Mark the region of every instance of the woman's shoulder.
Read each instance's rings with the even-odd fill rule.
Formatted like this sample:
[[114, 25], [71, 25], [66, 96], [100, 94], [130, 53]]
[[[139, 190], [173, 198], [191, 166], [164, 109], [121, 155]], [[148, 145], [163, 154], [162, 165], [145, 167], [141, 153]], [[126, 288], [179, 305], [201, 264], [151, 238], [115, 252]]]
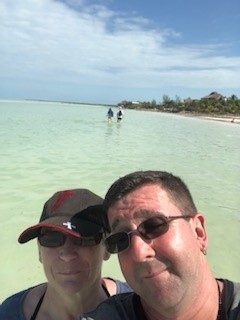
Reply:
[[2, 303], [0, 309], [0, 319], [15, 320], [20, 320], [24, 319], [23, 308], [22, 310], [23, 302], [24, 300], [31, 288], [28, 288], [14, 294], [6, 298]]
[[15, 320], [20, 320], [24, 319], [23, 304], [27, 296], [28, 297], [30, 293], [31, 292], [35, 292], [35, 291], [40, 289], [41, 290], [47, 285], [45, 284], [42, 284], [22, 290], [6, 298], [2, 303], [0, 307], [0, 319]]
[[132, 289], [127, 282], [124, 282], [119, 280], [115, 280], [117, 288], [117, 294], [122, 293], [128, 292], [132, 292], [133, 291]]
[[106, 287], [110, 294], [111, 295], [120, 294], [118, 293], [132, 292], [132, 290], [128, 284], [128, 283], [117, 279], [109, 278], [103, 278], [102, 280], [105, 287]]
[[32, 288], [27, 288], [29, 289], [25, 289], [16, 293], [15, 293], [12, 295], [8, 297], [3, 301], [1, 305], [2, 307], [4, 306], [15, 305], [21, 302], [26, 296], [31, 289]]

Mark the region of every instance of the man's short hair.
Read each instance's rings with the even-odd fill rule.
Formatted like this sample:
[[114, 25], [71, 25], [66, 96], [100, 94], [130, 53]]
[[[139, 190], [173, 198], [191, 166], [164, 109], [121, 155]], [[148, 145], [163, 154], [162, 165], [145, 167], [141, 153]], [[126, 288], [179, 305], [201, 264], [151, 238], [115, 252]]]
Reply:
[[157, 171], [149, 170], [147, 171], [137, 171], [126, 175], [121, 177], [112, 184], [106, 194], [104, 201], [104, 205], [107, 210], [116, 202], [124, 197], [128, 194], [143, 186], [148, 185], [158, 185], [162, 187], [167, 193], [172, 202], [178, 207], [183, 215], [193, 215], [197, 213], [197, 209], [195, 205], [190, 192], [188, 188], [184, 182], [178, 177], [170, 173], [163, 171]]

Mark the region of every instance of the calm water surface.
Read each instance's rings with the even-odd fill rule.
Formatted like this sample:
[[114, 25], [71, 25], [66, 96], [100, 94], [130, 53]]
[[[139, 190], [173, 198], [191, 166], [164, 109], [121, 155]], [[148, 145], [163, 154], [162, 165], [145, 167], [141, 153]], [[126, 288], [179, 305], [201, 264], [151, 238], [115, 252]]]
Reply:
[[[1, 220], [0, 244], [1, 248], [1, 267], [0, 280], [1, 286], [0, 301], [8, 295], [43, 280], [44, 276], [38, 258], [36, 242], [32, 241], [24, 245], [17, 244], [17, 237], [23, 229], [38, 221], [44, 203], [55, 191], [70, 188], [86, 187], [103, 196], [112, 182], [119, 177], [135, 170], [157, 169], [169, 171], [182, 177], [191, 190], [197, 206], [207, 217], [207, 227], [209, 234], [209, 245], [208, 256], [215, 275], [219, 277], [226, 277], [240, 282], [239, 266], [240, 262], [239, 246], [240, 240], [240, 193], [240, 125], [210, 121], [167, 114], [129, 110], [125, 110], [125, 117], [120, 124], [116, 123], [116, 116], [112, 124], [108, 124], [106, 116], [108, 107], [71, 104], [22, 101], [0, 101], [0, 126], [1, 148], [0, 154], [1, 176], [0, 210]], [[104, 274], [116, 277], [121, 277], [120, 269], [116, 267], [117, 259], [113, 256], [104, 266]]]

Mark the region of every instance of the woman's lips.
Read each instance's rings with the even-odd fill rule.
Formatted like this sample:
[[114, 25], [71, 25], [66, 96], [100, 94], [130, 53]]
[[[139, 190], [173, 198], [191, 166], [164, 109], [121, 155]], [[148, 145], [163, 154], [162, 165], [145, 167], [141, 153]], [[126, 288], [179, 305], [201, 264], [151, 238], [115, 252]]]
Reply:
[[69, 270], [71, 271], [63, 271], [57, 272], [61, 275], [76, 275], [81, 273], [81, 271], [73, 271]]

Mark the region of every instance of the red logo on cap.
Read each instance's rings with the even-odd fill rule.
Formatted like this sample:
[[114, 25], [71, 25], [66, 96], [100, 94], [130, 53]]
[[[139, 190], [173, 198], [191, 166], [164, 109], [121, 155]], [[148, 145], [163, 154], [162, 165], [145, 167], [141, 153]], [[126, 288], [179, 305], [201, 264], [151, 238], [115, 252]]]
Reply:
[[73, 196], [74, 192], [70, 190], [66, 190], [66, 191], [60, 193], [52, 207], [51, 212], [53, 213], [59, 209], [67, 199], [71, 198]]

